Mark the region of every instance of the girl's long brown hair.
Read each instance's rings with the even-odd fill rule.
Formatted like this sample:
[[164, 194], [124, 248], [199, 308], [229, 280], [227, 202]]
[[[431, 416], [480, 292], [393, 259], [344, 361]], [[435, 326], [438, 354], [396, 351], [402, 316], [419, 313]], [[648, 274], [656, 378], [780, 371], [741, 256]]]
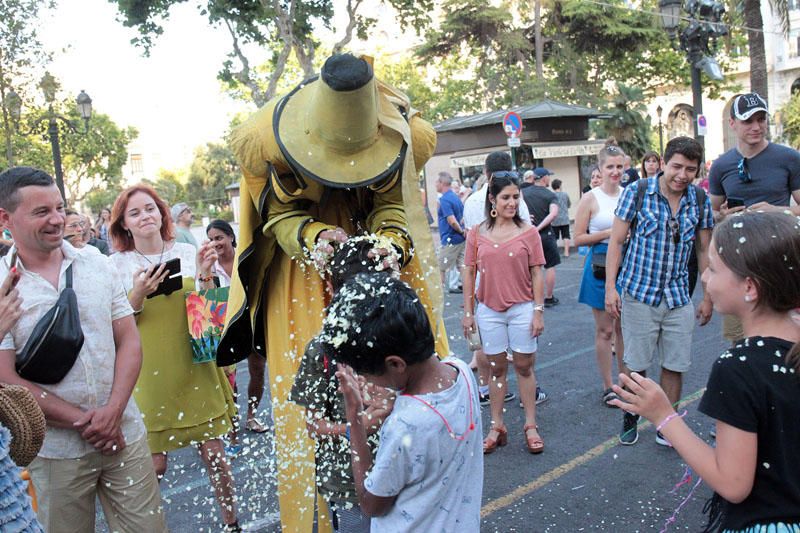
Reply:
[[[792, 215], [778, 212], [748, 212], [741, 215], [729, 217], [715, 228], [713, 238], [717, 253], [728, 268], [742, 278], [750, 278], [757, 288], [758, 294], [757, 308], [763, 306], [781, 313], [788, 313], [800, 308], [800, 219]], [[787, 365], [795, 369], [795, 373], [800, 373], [800, 341], [793, 346], [787, 357]]]

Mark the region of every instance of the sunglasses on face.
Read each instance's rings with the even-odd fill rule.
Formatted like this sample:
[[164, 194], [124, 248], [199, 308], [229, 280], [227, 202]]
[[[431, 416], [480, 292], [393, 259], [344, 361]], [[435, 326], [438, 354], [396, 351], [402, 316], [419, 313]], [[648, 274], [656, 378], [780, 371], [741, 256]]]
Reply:
[[678, 220], [672, 218], [669, 222], [670, 228], [672, 232], [673, 243], [676, 245], [680, 243], [680, 224]]
[[739, 179], [744, 183], [751, 183], [753, 180], [748, 168], [747, 162], [746, 158], [742, 157], [739, 162], [737, 166]]

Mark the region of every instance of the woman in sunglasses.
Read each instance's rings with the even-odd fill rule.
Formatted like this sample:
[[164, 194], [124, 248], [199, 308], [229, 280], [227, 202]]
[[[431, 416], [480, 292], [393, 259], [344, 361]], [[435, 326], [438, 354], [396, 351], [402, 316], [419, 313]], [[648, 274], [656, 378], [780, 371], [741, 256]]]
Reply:
[[[543, 332], [544, 288], [543, 267], [545, 260], [540, 237], [535, 228], [523, 223], [518, 210], [521, 199], [518, 176], [515, 172], [502, 171], [491, 174], [485, 204], [486, 220], [470, 230], [467, 239], [463, 280], [465, 313], [462, 323], [466, 337], [477, 327], [480, 332], [483, 349], [491, 365], [490, 402], [492, 426], [483, 444], [484, 453], [488, 454], [507, 444], [508, 432], [503, 420], [503, 401], [507, 389], [508, 351], [512, 351], [514, 367], [518, 377], [520, 395], [525, 413], [525, 424], [523, 430], [528, 450], [535, 454], [544, 451], [544, 443], [538, 431], [535, 415], [536, 385], [534, 366], [537, 338]], [[480, 272], [478, 290], [474, 291], [476, 272]], [[474, 317], [471, 312], [477, 296], [478, 305]]]

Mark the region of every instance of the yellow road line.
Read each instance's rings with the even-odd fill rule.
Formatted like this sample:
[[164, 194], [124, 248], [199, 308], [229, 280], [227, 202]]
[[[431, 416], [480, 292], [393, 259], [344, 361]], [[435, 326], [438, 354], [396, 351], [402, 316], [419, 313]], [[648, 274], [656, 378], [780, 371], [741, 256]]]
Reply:
[[[588, 462], [620, 444], [617, 436], [614, 436], [577, 457], [563, 464], [556, 467], [528, 483], [519, 487], [507, 494], [486, 503], [481, 509], [481, 517], [483, 518], [502, 509], [511, 505], [523, 497], [566, 474], [575, 468]], [[704, 387], [679, 401], [679, 408], [684, 407], [700, 399], [705, 391]], [[640, 430], [647, 428], [652, 424], [645, 420], [638, 425]]]

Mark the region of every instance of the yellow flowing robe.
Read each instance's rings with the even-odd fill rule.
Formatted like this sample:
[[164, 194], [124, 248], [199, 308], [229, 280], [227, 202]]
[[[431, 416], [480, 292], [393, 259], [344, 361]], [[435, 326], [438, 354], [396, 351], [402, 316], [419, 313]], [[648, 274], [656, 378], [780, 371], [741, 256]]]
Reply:
[[[414, 114], [403, 94], [379, 82], [379, 90], [382, 96], [379, 116], [382, 126], [400, 131], [409, 147], [400, 175], [367, 187], [338, 188], [325, 186], [307, 178], [293, 176], [272, 135], [272, 117], [277, 100], [272, 101], [234, 132], [231, 143], [245, 174], [241, 182], [240, 240], [229, 302], [229, 318], [217, 362], [224, 365], [227, 353], [247, 353], [250, 343], [260, 353], [266, 353], [274, 418], [278, 492], [283, 532], [306, 532], [312, 530], [316, 495], [313, 441], [307, 435], [304, 410], [287, 399], [307, 343], [320, 331], [326, 302], [322, 277], [303, 259], [321, 231], [339, 226], [352, 235], [358, 230], [389, 236], [403, 253], [402, 279], [414, 287], [427, 310], [434, 330], [437, 354], [448, 355], [449, 349], [441, 317], [441, 290], [431, 237], [417, 187], [418, 172], [433, 152], [436, 135], [429, 124]], [[329, 529], [324, 512], [320, 512], [321, 531]], [[395, 111], [402, 105], [410, 117], [408, 121]]]

